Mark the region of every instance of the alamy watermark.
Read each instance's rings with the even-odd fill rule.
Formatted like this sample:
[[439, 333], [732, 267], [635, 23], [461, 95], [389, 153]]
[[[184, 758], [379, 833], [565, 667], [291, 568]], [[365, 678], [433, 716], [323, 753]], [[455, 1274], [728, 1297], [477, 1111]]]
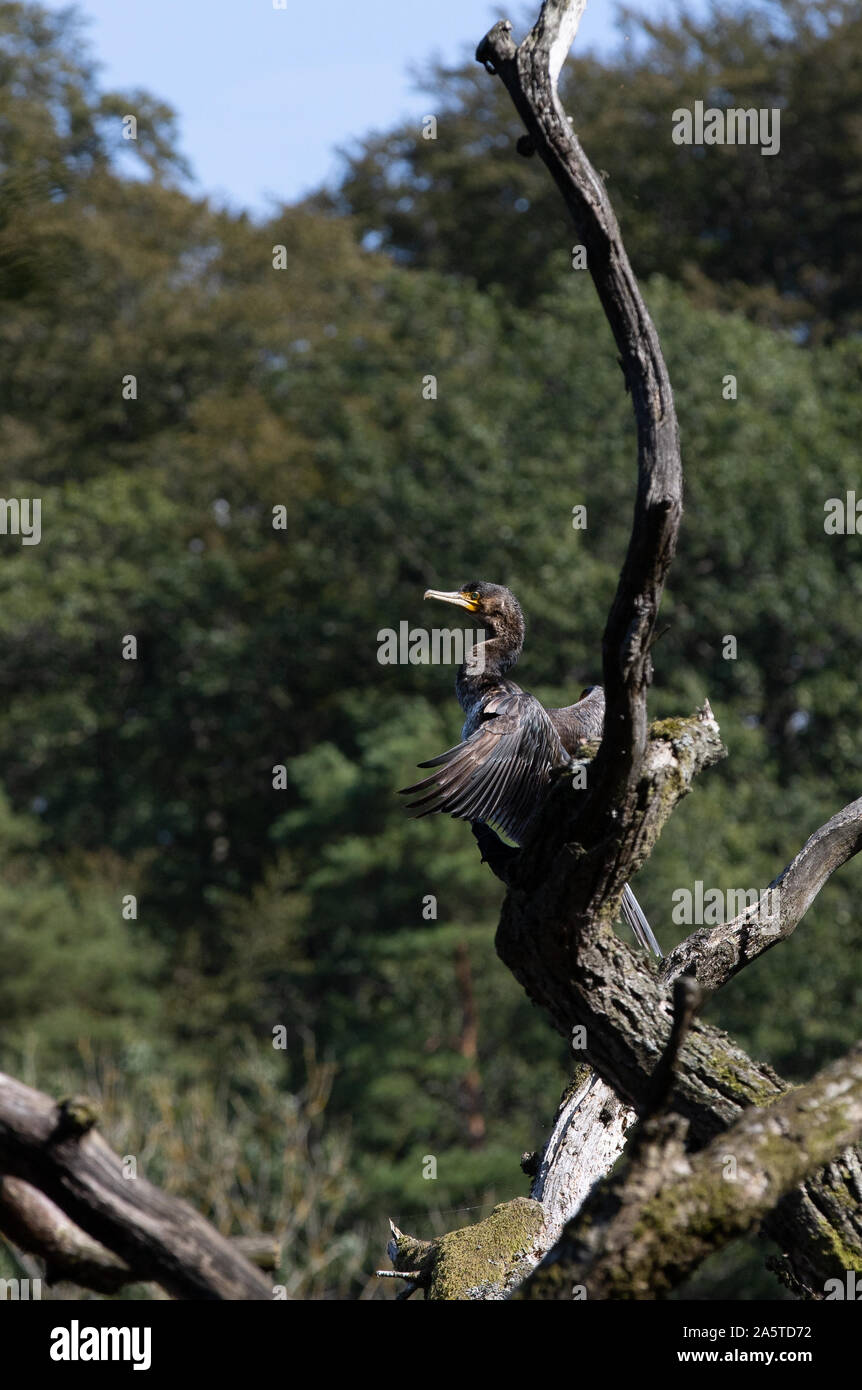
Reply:
[[671, 140], [678, 145], [759, 145], [761, 155], [777, 155], [780, 149], [780, 108], [729, 108], [705, 107], [704, 101], [695, 101], [693, 111], [687, 108], [677, 108], [672, 114], [673, 127]]
[[468, 661], [471, 669], [481, 673], [485, 668], [484, 644], [486, 632], [465, 630], [411, 628], [406, 620], [402, 620], [397, 631], [391, 628], [381, 629], [377, 635], [378, 648], [377, 659], [380, 664], [463, 664]]
[[41, 539], [41, 498], [36, 498], [0, 498], [0, 536], [9, 534], [20, 536], [23, 545], [38, 545]]
[[26, 1278], [22, 1279], [12, 1278], [10, 1279], [0, 1279], [0, 1302], [7, 1301], [20, 1301], [41, 1300], [42, 1294], [41, 1290], [42, 1282], [39, 1278], [31, 1280]]
[[862, 1276], [852, 1270], [847, 1270], [843, 1281], [837, 1278], [831, 1278], [826, 1281], [824, 1287], [824, 1301], [862, 1301]]
[[673, 903], [672, 922], [678, 925], [721, 925], [731, 921], [749, 911], [765, 931], [778, 931], [780, 927], [780, 888], [770, 888], [757, 890], [705, 888], [704, 883], [697, 879], [692, 890], [682, 887], [671, 894]]

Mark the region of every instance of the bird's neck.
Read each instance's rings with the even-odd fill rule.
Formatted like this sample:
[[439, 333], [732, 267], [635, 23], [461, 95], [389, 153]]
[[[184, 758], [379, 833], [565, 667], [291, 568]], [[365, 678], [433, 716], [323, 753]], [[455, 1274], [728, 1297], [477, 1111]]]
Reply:
[[491, 636], [483, 641], [475, 643], [466, 656], [464, 663], [459, 667], [456, 678], [456, 692], [460, 703], [465, 710], [472, 706], [484, 693], [498, 685], [516, 663], [522, 650], [522, 641], [500, 636]]

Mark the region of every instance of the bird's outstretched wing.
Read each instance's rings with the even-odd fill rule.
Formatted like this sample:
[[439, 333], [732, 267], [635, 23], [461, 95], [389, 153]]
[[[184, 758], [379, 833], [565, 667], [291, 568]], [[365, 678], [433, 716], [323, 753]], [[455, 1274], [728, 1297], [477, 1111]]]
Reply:
[[447, 812], [455, 817], [471, 821], [481, 821], [499, 830], [520, 845], [529, 823], [542, 801], [541, 793], [555, 767], [566, 765], [567, 756], [549, 716], [535, 697], [520, 691], [492, 697], [483, 708], [480, 725], [463, 743], [418, 766], [439, 769], [416, 785], [403, 789], [402, 794], [425, 793], [406, 807], [417, 818], [436, 812]]

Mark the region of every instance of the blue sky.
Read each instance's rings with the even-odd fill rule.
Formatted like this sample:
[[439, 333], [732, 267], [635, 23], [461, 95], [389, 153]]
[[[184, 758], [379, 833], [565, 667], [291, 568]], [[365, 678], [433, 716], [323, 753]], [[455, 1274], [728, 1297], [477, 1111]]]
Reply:
[[[83, 0], [77, 7], [88, 20], [93, 54], [102, 63], [101, 86], [123, 90], [142, 86], [178, 111], [182, 147], [197, 174], [198, 188], [223, 202], [261, 212], [268, 206], [267, 196], [290, 201], [334, 176], [337, 169], [336, 148], [373, 129], [386, 129], [403, 117], [425, 115], [429, 101], [415, 92], [409, 71], [436, 54], [451, 62], [473, 55], [477, 41], [502, 13], [513, 19], [519, 38], [527, 15], [538, 13], [538, 5], [498, 5], [486, 0], [286, 0], [287, 9], [274, 10], [272, 0], [150, 0], [134, 6], [118, 0]], [[614, 0], [590, 0], [582, 23], [577, 45], [609, 49], [616, 37]], [[69, 0], [41, 0], [51, 9], [65, 8]]]

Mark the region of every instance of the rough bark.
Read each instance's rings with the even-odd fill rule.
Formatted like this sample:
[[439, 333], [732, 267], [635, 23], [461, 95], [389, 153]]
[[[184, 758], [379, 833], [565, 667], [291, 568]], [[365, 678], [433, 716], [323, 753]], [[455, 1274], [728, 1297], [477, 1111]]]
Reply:
[[95, 1243], [106, 1248], [141, 1280], [157, 1282], [177, 1299], [272, 1299], [272, 1287], [236, 1248], [183, 1201], [170, 1197], [143, 1178], [124, 1178], [122, 1162], [95, 1130], [96, 1113], [88, 1101], [75, 1098], [58, 1103], [12, 1078], [0, 1073], [0, 1172], [37, 1188]]
[[135, 1275], [127, 1264], [72, 1222], [60, 1208], [37, 1189], [19, 1179], [0, 1176], [0, 1233], [26, 1254], [36, 1255], [44, 1262], [46, 1283], [50, 1285], [61, 1280], [68, 1280], [80, 1286], [105, 1294], [114, 1294], [126, 1285], [135, 1281]]
[[[43, 1262], [44, 1280], [50, 1286], [62, 1281], [105, 1294], [114, 1294], [127, 1285], [141, 1282], [140, 1274], [73, 1223], [58, 1206], [37, 1189], [17, 1178], [0, 1176], [0, 1234], [11, 1244], [14, 1256], [35, 1255]], [[260, 1270], [277, 1270], [281, 1254], [280, 1244], [275, 1238], [262, 1235], [230, 1236], [230, 1244]]]
[[594, 1189], [552, 1253], [525, 1282], [516, 1297], [571, 1299], [573, 1295], [591, 1298], [653, 1299], [677, 1287], [708, 1255], [754, 1227], [792, 1187], [862, 1134], [862, 1046], [857, 1046], [845, 1057], [827, 1067], [810, 1083], [785, 1095], [767, 1108], [752, 1108], [721, 1138], [694, 1156], [684, 1149], [684, 1123], [666, 1131], [657, 1141], [647, 1140], [626, 1172]]
[[543, 1207], [543, 1223], [536, 1245], [536, 1253], [540, 1257], [556, 1244], [567, 1222], [581, 1207], [593, 1185], [607, 1174], [625, 1148], [627, 1135], [636, 1118], [634, 1110], [620, 1103], [615, 1093], [594, 1071], [584, 1065], [563, 1096], [554, 1125], [540, 1159], [530, 1194]]

